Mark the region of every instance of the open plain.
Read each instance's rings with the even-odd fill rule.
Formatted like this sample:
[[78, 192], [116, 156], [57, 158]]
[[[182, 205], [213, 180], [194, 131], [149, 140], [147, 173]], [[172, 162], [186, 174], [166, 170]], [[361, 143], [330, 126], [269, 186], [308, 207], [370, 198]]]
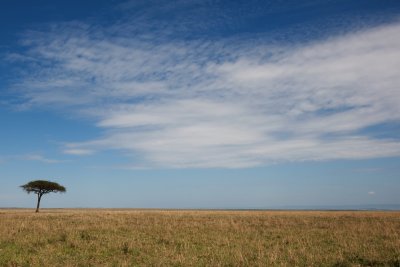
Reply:
[[0, 266], [400, 266], [400, 212], [342, 211], [229, 211], [183, 210], [51, 209], [44, 209], [36, 215], [33, 210], [17, 209], [0, 209]]

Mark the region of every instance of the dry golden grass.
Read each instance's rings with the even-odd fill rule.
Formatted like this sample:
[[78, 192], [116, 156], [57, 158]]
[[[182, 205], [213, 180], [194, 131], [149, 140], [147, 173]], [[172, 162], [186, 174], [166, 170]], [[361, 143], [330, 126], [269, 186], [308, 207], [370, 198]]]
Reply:
[[179, 211], [157, 210], [43, 210], [37, 215], [31, 210], [0, 210], [0, 266], [400, 266], [400, 212], [335, 212], [301, 211]]

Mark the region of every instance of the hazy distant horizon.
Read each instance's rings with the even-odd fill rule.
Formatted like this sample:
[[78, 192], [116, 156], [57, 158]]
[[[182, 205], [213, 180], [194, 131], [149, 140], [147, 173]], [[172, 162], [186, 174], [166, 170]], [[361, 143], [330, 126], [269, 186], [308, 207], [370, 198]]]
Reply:
[[[252, 211], [250, 210], [258, 211], [263, 210], [267, 211], [269, 210], [274, 211], [272, 210], [280, 211], [278, 210], [296, 211], [296, 210], [300, 211], [304, 210], [305, 211], [309, 210], [310, 211], [400, 211], [400, 204], [381, 204], [379, 205], [358, 205], [320, 206], [316, 205], [300, 206], [293, 205], [285, 206], [280, 206], [250, 207], [180, 207], [182, 208], [174, 207], [83, 207], [42, 207], [42, 209], [94, 209], [117, 210], [131, 209], [134, 210], [245, 210]], [[0, 209], [35, 209], [35, 207], [0, 207]]]

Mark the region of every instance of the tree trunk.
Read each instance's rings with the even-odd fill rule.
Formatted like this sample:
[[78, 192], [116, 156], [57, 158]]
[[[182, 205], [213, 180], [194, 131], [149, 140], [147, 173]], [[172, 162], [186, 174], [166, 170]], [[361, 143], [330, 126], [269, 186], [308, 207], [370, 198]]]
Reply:
[[37, 205], [36, 212], [39, 212], [40, 201], [42, 196], [43, 195], [39, 194], [38, 195]]

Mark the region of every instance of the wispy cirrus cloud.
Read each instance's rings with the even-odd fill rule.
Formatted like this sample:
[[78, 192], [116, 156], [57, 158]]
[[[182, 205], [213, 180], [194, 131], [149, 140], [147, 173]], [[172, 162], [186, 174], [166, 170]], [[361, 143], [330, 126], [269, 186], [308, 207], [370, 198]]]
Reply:
[[45, 163], [49, 163], [51, 164], [63, 162], [62, 160], [53, 159], [47, 158], [39, 154], [29, 154], [27, 155], [21, 156], [21, 159], [35, 161], [37, 161]]
[[[90, 155], [94, 153], [92, 150], [87, 149], [73, 148], [75, 146], [72, 144], [67, 144], [65, 150], [64, 148], [63, 153], [73, 155]], [[68, 148], [69, 147], [71, 148]]]
[[29, 161], [36, 161], [48, 164], [52, 164], [65, 162], [65, 160], [63, 160], [51, 158], [46, 157], [40, 154], [34, 153], [29, 153], [31, 154], [17, 155], [12, 155], [0, 156], [0, 163], [10, 161], [20, 160]]
[[104, 38], [102, 31], [80, 24], [44, 34], [32, 33], [26, 37], [29, 50], [25, 58], [31, 58], [31, 72], [15, 87], [27, 107], [63, 108], [91, 118], [103, 133], [103, 137], [65, 145], [64, 153], [86, 156], [100, 150], [116, 149], [135, 156], [134, 166], [186, 168], [224, 167], [228, 168], [256, 166], [281, 161], [356, 159], [395, 156], [400, 156], [400, 142], [395, 138], [378, 139], [369, 135], [365, 128], [384, 123], [400, 123], [400, 77], [397, 72], [400, 67], [400, 24], [395, 23], [301, 45], [269, 45], [261, 42], [251, 43], [239, 39], [235, 44], [223, 41], [214, 42], [200, 41], [170, 41], [152, 42], [152, 39], [123, 37]]

